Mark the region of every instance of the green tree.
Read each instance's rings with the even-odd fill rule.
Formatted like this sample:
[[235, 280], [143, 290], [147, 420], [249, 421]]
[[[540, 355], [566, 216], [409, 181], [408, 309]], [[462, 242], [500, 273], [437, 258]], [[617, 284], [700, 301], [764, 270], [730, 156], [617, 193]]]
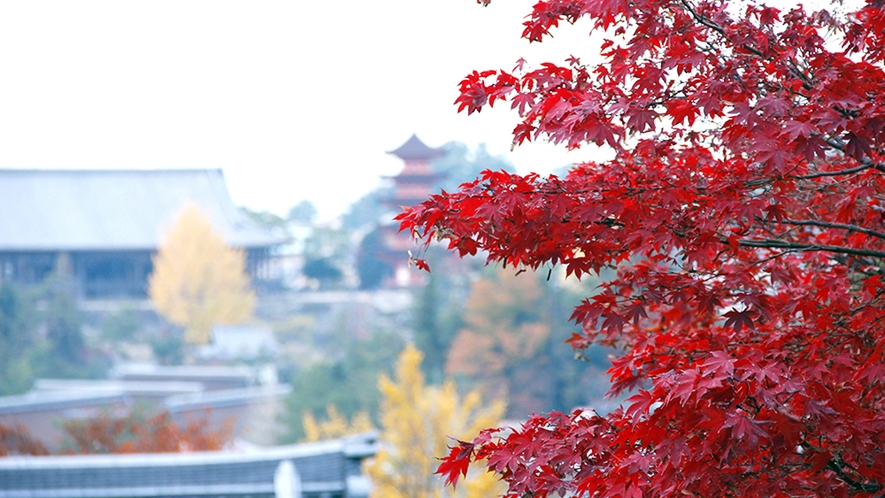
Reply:
[[123, 307], [104, 318], [100, 327], [102, 337], [112, 342], [131, 341], [139, 330], [141, 326], [141, 323], [137, 311], [130, 307]]
[[351, 419], [361, 411], [371, 414], [377, 414], [381, 396], [378, 390], [366, 388], [375, 384], [380, 374], [389, 372], [404, 344], [402, 337], [398, 333], [379, 331], [364, 339], [346, 338], [339, 341], [343, 346], [338, 348], [340, 356], [323, 360], [293, 372], [290, 379], [293, 389], [285, 400], [286, 410], [281, 420], [286, 430], [280, 441], [286, 444], [305, 439], [304, 417], [308, 413], [316, 420], [322, 419], [326, 414], [327, 407], [333, 404], [343, 417]]
[[229, 248], [220, 235], [216, 233], [207, 217], [194, 206], [187, 206], [165, 237], [153, 259], [155, 269], [149, 278], [149, 294], [158, 312], [174, 324], [185, 328], [185, 341], [195, 345], [209, 343], [212, 325], [243, 322], [251, 316], [255, 299], [245, 267], [245, 252]]
[[31, 332], [32, 328], [33, 308], [31, 303], [15, 285], [5, 282], [0, 285], [0, 395], [16, 394], [26, 391], [31, 385], [33, 374], [28, 356], [34, 344]]
[[43, 315], [43, 320], [46, 330], [46, 336], [49, 342], [51, 356], [66, 364], [77, 364], [83, 357], [85, 345], [82, 333], [83, 316], [77, 303], [73, 282], [65, 277], [51, 277], [47, 282], [41, 299], [45, 304], [45, 311]]
[[287, 218], [290, 221], [302, 222], [303, 223], [310, 224], [314, 222], [318, 214], [315, 206], [310, 200], [303, 200], [291, 208], [288, 213]]
[[317, 259], [307, 259], [304, 264], [302, 271], [305, 277], [319, 282], [320, 288], [324, 288], [333, 287], [342, 281], [344, 275], [342, 270], [333, 262], [331, 258], [321, 258]]
[[250, 208], [240, 207], [241, 211], [252, 220], [259, 224], [269, 228], [284, 228], [286, 224], [286, 220], [277, 214], [266, 211], [257, 211], [249, 209]]
[[513, 164], [503, 157], [490, 155], [485, 144], [479, 144], [475, 150], [471, 150], [466, 144], [459, 142], [449, 142], [442, 146], [444, 155], [432, 162], [432, 166], [435, 172], [443, 174], [444, 178], [440, 181], [437, 190], [442, 189], [448, 191], [455, 191], [460, 184], [474, 180], [482, 170], [496, 170], [515, 171]]
[[459, 330], [464, 326], [464, 309], [470, 287], [467, 265], [463, 262], [453, 260], [440, 251], [431, 248], [428, 252], [427, 256], [435, 266], [445, 266], [446, 262], [454, 263], [445, 271], [440, 271], [429, 274], [428, 284], [416, 292], [414, 305], [412, 311], [412, 326], [415, 344], [425, 355], [422, 365], [425, 375], [431, 384], [440, 384], [444, 377], [447, 360], [452, 343]]
[[361, 289], [376, 289], [381, 286], [385, 279], [393, 276], [393, 267], [387, 262], [382, 259], [381, 254], [384, 250], [383, 243], [383, 232], [380, 228], [376, 228], [364, 236], [361, 241], [357, 250], [356, 267]]
[[390, 198], [393, 192], [392, 187], [388, 186], [384, 186], [375, 189], [367, 193], [351, 204], [348, 210], [342, 218], [342, 229], [351, 233], [358, 230], [376, 226], [383, 220], [389, 219], [388, 215], [391, 210], [389, 206], [385, 205], [384, 200]]
[[25, 354], [34, 376], [81, 378], [96, 378], [103, 375], [109, 365], [109, 359], [102, 355], [100, 351], [87, 343], [82, 332], [84, 318], [78, 304], [74, 282], [66, 277], [53, 275], [37, 290], [36, 301], [39, 306], [39, 311], [35, 312], [36, 330], [42, 331], [43, 340], [35, 341], [33, 347]]
[[81, 378], [98, 377], [107, 369], [108, 361], [97, 349], [87, 344], [82, 333], [83, 317], [76, 298], [74, 283], [70, 280], [53, 274], [41, 287], [25, 292], [9, 282], [0, 284], [0, 395], [17, 394], [29, 390], [35, 377], [64, 377]]

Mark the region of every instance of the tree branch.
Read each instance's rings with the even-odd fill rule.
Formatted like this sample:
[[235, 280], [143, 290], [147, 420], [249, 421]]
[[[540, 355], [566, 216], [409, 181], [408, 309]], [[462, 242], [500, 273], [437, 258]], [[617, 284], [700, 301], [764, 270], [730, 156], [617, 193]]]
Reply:
[[829, 172], [821, 172], [812, 174], [804, 175], [795, 178], [802, 179], [811, 179], [823, 177], [838, 176], [844, 175], [848, 175], [859, 172], [864, 170], [869, 169], [874, 166], [868, 165], [862, 165], [857, 167], [844, 170], [835, 171]]
[[828, 228], [834, 228], [857, 232], [879, 238], [885, 239], [885, 233], [878, 232], [873, 230], [850, 224], [846, 224], [829, 222], [812, 220], [782, 220], [778, 223], [800, 226], [814, 226]]
[[[794, 177], [800, 179], [811, 179], [824, 177], [848, 175], [860, 172], [869, 169], [875, 169], [881, 172], [885, 172], [885, 165], [878, 163], [874, 163], [870, 157], [864, 157], [858, 160], [861, 164], [861, 166], [838, 171], [826, 172], [822, 172]], [[845, 142], [834, 138], [826, 138], [824, 141], [833, 148], [844, 153]]]
[[693, 7], [689, 4], [687, 0], [680, 0], [685, 9], [687, 10], [698, 23], [718, 33], [723, 36], [725, 36], [724, 29], [718, 25], [713, 21], [701, 15], [695, 11]]
[[826, 468], [832, 471], [842, 480], [849, 485], [858, 490], [868, 493], [877, 493], [881, 488], [878, 484], [872, 483], [865, 483], [857, 481], [847, 476], [844, 472], [840, 464], [834, 460], [830, 460], [827, 464]]
[[849, 254], [859, 256], [867, 256], [881, 258], [885, 258], [885, 252], [861, 249], [839, 246], [834, 246], [793, 243], [774, 239], [767, 239], [763, 240], [739, 240], [738, 244], [745, 247], [768, 248], [791, 249], [797, 251], [821, 251], [842, 254]]

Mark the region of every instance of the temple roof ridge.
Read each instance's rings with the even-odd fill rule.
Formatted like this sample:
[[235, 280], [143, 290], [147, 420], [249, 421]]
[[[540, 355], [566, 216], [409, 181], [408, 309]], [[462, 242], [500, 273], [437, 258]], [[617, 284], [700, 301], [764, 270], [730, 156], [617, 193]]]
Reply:
[[434, 159], [443, 155], [443, 151], [439, 148], [431, 148], [425, 144], [413, 133], [411, 137], [402, 145], [396, 149], [386, 152], [405, 160], [429, 160]]

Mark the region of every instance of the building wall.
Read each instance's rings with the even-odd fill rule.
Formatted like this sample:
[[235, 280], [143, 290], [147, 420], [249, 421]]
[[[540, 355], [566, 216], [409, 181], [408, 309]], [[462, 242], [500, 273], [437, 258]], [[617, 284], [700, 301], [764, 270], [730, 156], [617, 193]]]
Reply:
[[[144, 250], [127, 251], [55, 251], [33, 252], [0, 252], [0, 282], [6, 281], [26, 286], [37, 286], [54, 274], [70, 277], [74, 284], [77, 296], [84, 299], [145, 299], [148, 295], [148, 278], [153, 270], [152, 251]], [[267, 247], [247, 250], [247, 269], [255, 285], [261, 289], [274, 288], [267, 283], [275, 276]]]
[[110, 404], [105, 401], [89, 402], [84, 402], [75, 406], [54, 407], [50, 406], [41, 407], [15, 412], [0, 413], [0, 424], [8, 426], [24, 426], [30, 434], [44, 444], [50, 452], [57, 452], [63, 439], [64, 433], [62, 424], [66, 420], [80, 420], [94, 417], [102, 412], [113, 413], [125, 413], [129, 407], [125, 401], [119, 400]]

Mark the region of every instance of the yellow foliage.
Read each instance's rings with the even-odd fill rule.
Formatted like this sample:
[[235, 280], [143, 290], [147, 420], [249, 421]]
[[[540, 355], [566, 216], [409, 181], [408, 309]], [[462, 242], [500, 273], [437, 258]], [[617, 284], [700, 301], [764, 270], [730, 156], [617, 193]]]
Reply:
[[375, 429], [367, 412], [363, 411], [357, 412], [352, 418], [350, 422], [338, 410], [336, 406], [333, 404], [327, 407], [326, 411], [327, 419], [319, 423], [310, 411], [306, 411], [302, 418], [302, 422], [305, 434], [304, 442], [313, 442], [343, 437], [349, 435], [366, 432]]
[[240, 323], [248, 319], [252, 313], [255, 299], [245, 267], [245, 252], [227, 247], [220, 235], [216, 233], [207, 217], [194, 206], [188, 206], [182, 212], [171, 229], [166, 233], [157, 253], [153, 258], [154, 271], [149, 278], [149, 295], [157, 311], [175, 324], [186, 328], [185, 341], [194, 344], [205, 344], [210, 341], [211, 327], [216, 324]]
[[426, 386], [420, 367], [423, 354], [410, 344], [398, 358], [394, 381], [385, 376], [380, 377], [379, 386], [383, 396], [381, 410], [383, 448], [365, 470], [373, 482], [373, 496], [389, 498], [434, 497], [482, 497], [500, 495], [505, 490], [493, 475], [480, 468], [472, 469], [456, 489], [443, 487], [443, 479], [434, 474], [439, 462], [438, 458], [448, 453], [447, 446], [453, 442], [450, 438], [467, 440], [478, 434], [479, 430], [499, 424], [505, 409], [504, 403], [499, 400], [489, 403], [486, 409], [478, 391], [473, 391], [462, 398], [450, 380], [439, 387]]

